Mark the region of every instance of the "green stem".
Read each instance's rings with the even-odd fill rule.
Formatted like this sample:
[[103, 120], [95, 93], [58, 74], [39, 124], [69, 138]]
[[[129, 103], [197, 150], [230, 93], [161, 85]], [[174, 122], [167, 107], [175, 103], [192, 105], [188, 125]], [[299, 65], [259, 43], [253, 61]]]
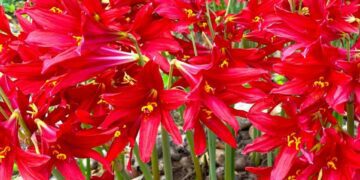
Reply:
[[212, 39], [214, 39], [215, 35], [215, 32], [213, 28], [210, 14], [209, 5], [207, 1], [206, 3], [206, 9], [207, 21], [210, 31]]
[[[260, 153], [256, 152], [252, 153], [252, 159], [255, 166], [261, 165], [260, 164]], [[254, 129], [253, 133], [254, 139], [260, 136], [261, 134], [261, 132], [255, 128]]]
[[296, 4], [295, 6], [295, 1], [293, 0], [288, 0], [290, 6], [291, 12], [295, 12]]
[[170, 152], [170, 148], [169, 137], [165, 129], [163, 128], [161, 128], [162, 146], [163, 155], [164, 167], [165, 179], [167, 180], [171, 180], [173, 179], [172, 168], [171, 157]]
[[230, 10], [230, 8], [232, 5], [232, 0], [229, 0], [227, 6], [226, 10], [225, 17], [229, 14]]
[[2, 114], [5, 119], [9, 119], [9, 117], [3, 108], [0, 106], [0, 113]]
[[273, 152], [271, 151], [267, 153], [267, 166], [271, 167], [273, 164]]
[[15, 111], [14, 110], [9, 99], [2, 88], [0, 86], [0, 95], [1, 97], [4, 101], [11, 112]]
[[159, 180], [160, 178], [159, 166], [158, 159], [158, 154], [156, 145], [156, 143], [152, 152], [151, 160], [151, 164], [153, 177], [154, 180]]
[[195, 172], [196, 176], [196, 180], [200, 180], [204, 179], [202, 177], [202, 173], [200, 165], [199, 160], [195, 153], [194, 142], [194, 137], [192, 132], [191, 131], [187, 131], [186, 133], [186, 137], [189, 144], [191, 156], [194, 164]]
[[355, 134], [354, 129], [355, 131], [355, 125], [354, 121], [355, 117], [354, 114], [354, 94], [351, 94], [349, 100], [349, 101], [346, 106], [347, 112], [347, 130], [350, 136], [354, 136]]
[[198, 54], [195, 40], [195, 36], [194, 29], [193, 25], [190, 25], [189, 27], [190, 33], [190, 37], [191, 39], [194, 52], [194, 55], [197, 56], [198, 56]]
[[90, 158], [87, 158], [86, 161], [86, 180], [90, 180], [91, 178], [91, 167]]
[[142, 66], [146, 63], [145, 62], [143, 56], [141, 52], [141, 50], [138, 43], [136, 39], [132, 34], [128, 34], [128, 38], [132, 41], [135, 47], [135, 49], [139, 57], [139, 65]]
[[138, 145], [135, 143], [133, 151], [134, 151], [134, 154], [137, 161], [139, 165], [140, 169], [142, 172], [145, 180], [152, 180], [152, 176], [150, 172], [150, 169], [147, 164], [143, 163], [140, 158]]
[[209, 163], [209, 172], [210, 180], [215, 180], [217, 179], [216, 174], [216, 138], [215, 134], [208, 129], [208, 145]]
[[[233, 149], [230, 145], [226, 144], [225, 147], [225, 180], [231, 180], [235, 179], [235, 149]], [[232, 129], [231, 128], [231, 132], [234, 133]]]

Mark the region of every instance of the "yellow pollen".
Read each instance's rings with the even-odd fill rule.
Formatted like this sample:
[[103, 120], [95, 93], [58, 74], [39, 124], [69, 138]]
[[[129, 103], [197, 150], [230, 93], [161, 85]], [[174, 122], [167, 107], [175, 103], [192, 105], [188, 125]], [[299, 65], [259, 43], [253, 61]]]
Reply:
[[300, 10], [299, 14], [302, 15], [309, 16], [310, 15], [310, 11], [308, 7], [304, 7]]
[[222, 54], [226, 54], [226, 48], [224, 47], [220, 49], [220, 51]]
[[56, 7], [52, 7], [51, 9], [50, 7], [50, 11], [54, 13], [62, 14], [63, 12], [60, 8]]
[[276, 41], [277, 36], [272, 36], [271, 39], [271, 43], [274, 43], [275, 39]]
[[211, 111], [207, 109], [202, 109], [203, 112], [207, 115], [206, 119], [208, 120], [212, 118], [212, 111]]
[[205, 83], [204, 88], [205, 92], [214, 94], [215, 93], [215, 89], [209, 85], [207, 81], [205, 81]]
[[293, 176], [288, 176], [287, 180], [296, 180], [296, 176], [292, 175]]
[[263, 20], [260, 16], [255, 16], [252, 21], [256, 23], [257, 23]]
[[141, 111], [144, 113], [148, 114], [154, 111], [155, 107], [156, 107], [159, 105], [155, 102], [148, 102], [147, 105], [141, 107]]
[[126, 17], [125, 20], [126, 22], [130, 22], [131, 20], [131, 18], [130, 17]]
[[220, 67], [223, 68], [230, 66], [229, 65], [229, 63], [227, 59], [225, 59], [221, 62]]
[[328, 81], [325, 81], [325, 79], [322, 75], [319, 79], [320, 80], [315, 81], [313, 84], [314, 87], [318, 87], [322, 88], [327, 87], [330, 85]]
[[4, 45], [0, 44], [0, 54], [3, 50], [3, 46]]
[[156, 89], [151, 89], [151, 91], [149, 97], [154, 98], [152, 99], [156, 99], [158, 97], [158, 93]]
[[59, 160], [66, 160], [67, 158], [66, 154], [62, 153], [60, 153], [56, 155], [56, 158]]
[[29, 104], [29, 106], [31, 109], [32, 110], [26, 111], [26, 112], [30, 114], [33, 119], [38, 113], [39, 112], [37, 107], [34, 103], [30, 103], [32, 104]]
[[82, 37], [80, 36], [72, 36], [76, 41], [77, 46], [80, 46], [82, 39]]
[[114, 134], [114, 137], [117, 138], [121, 136], [121, 131], [117, 130]]
[[334, 157], [329, 161], [327, 163], [328, 168], [330, 168], [334, 170], [337, 170], [336, 164], [335, 163], [339, 160], [335, 157]]
[[197, 23], [199, 27], [206, 28], [208, 24], [205, 22], [199, 22]]
[[123, 80], [122, 84], [127, 84], [134, 85], [136, 82], [137, 81], [125, 72], [124, 73]]
[[51, 88], [52, 87], [55, 87], [56, 86], [58, 82], [55, 80], [47, 80], [46, 79], [45, 84], [49, 84]]
[[183, 59], [186, 60], [190, 58], [192, 56], [187, 55], [183, 55]]
[[95, 13], [93, 16], [95, 21], [98, 22], [100, 22], [101, 18], [99, 14]]
[[184, 11], [188, 18], [190, 18], [196, 16], [196, 15], [193, 11], [192, 9], [184, 9]]
[[230, 22], [234, 22], [235, 18], [236, 20], [235, 16], [228, 16], [227, 18], [226, 16], [225, 23]]
[[3, 148], [4, 149], [0, 151], [0, 164], [2, 161], [2, 159], [6, 158], [7, 153], [10, 151], [11, 151], [11, 150], [10, 146], [6, 146]]
[[295, 137], [296, 133], [291, 133], [291, 134], [287, 136], [287, 143], [288, 147], [291, 147], [294, 143], [295, 145], [295, 149], [298, 150], [299, 150], [299, 146], [301, 142], [301, 137], [296, 137], [296, 135]]

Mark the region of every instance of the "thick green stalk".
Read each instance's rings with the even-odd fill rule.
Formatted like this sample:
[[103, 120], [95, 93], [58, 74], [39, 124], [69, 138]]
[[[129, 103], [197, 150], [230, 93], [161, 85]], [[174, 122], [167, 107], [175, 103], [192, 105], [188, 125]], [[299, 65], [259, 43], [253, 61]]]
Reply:
[[199, 160], [195, 153], [193, 134], [191, 131], [187, 131], [186, 133], [186, 137], [189, 144], [191, 156], [194, 164], [194, 167], [196, 176], [196, 180], [201, 180], [203, 179], [202, 174], [201, 168], [200, 165]]
[[154, 180], [159, 180], [160, 178], [159, 166], [158, 159], [158, 154], [156, 145], [156, 143], [152, 152], [151, 160], [151, 164], [153, 177]]
[[[261, 165], [260, 164], [260, 153], [256, 152], [252, 153], [252, 159], [255, 166]], [[255, 128], [254, 129], [253, 133], [254, 139], [260, 136], [261, 134], [261, 132]]]
[[191, 39], [194, 52], [194, 55], [197, 56], [198, 56], [198, 54], [195, 40], [195, 36], [194, 29], [193, 25], [190, 25], [189, 27], [190, 33], [190, 37]]
[[[346, 107], [347, 113], [347, 130], [349, 134], [349, 135], [354, 136], [355, 132], [354, 133], [355, 128], [355, 124], [354, 121], [355, 117], [354, 112], [355, 107], [354, 106], [354, 94], [352, 93], [349, 98], [349, 102], [348, 100]], [[346, 42], [347, 56], [347, 60], [350, 61], [351, 59], [350, 49], [351, 47], [351, 39], [349, 35], [347, 35]]]
[[208, 147], [209, 161], [209, 172], [210, 180], [215, 180], [217, 179], [216, 174], [216, 138], [215, 134], [208, 129], [207, 131], [208, 135]]
[[267, 166], [271, 167], [273, 164], [273, 160], [274, 156], [273, 158], [273, 152], [271, 151], [267, 153]]
[[140, 47], [136, 39], [132, 34], [128, 34], [128, 38], [132, 41], [135, 47], [135, 49], [139, 57], [139, 65], [142, 66], [146, 63], [145, 62], [142, 54], [141, 51]]
[[152, 180], [152, 176], [150, 172], [150, 169], [147, 164], [143, 163], [140, 158], [139, 149], [137, 144], [135, 143], [133, 151], [134, 151], [134, 154], [137, 161], [139, 165], [140, 169], [142, 172], [145, 180]]
[[[233, 180], [235, 177], [235, 149], [233, 149], [230, 145], [226, 144], [225, 147], [225, 180]], [[231, 132], [234, 133], [232, 129], [231, 128]]]
[[[166, 180], [172, 180], [173, 178], [172, 170], [172, 166], [170, 150], [169, 136], [165, 129], [163, 128], [161, 128], [162, 147], [163, 154], [164, 170]], [[168, 78], [167, 89], [170, 89], [172, 85], [172, 81], [174, 66], [174, 61], [171, 61], [170, 64], [170, 68]]]
[[86, 180], [90, 180], [91, 178], [91, 167], [90, 158], [87, 158], [86, 161]]

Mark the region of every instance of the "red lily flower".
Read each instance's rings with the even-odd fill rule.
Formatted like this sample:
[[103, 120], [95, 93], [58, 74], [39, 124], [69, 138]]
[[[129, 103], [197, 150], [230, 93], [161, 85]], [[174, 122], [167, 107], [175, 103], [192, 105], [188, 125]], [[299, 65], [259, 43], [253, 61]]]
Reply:
[[[103, 97], [106, 102], [115, 106], [116, 112], [121, 113], [126, 113], [136, 126], [136, 129], [139, 133], [139, 147], [141, 159], [145, 162], [149, 161], [152, 150], [155, 143], [156, 137], [160, 123], [170, 134], [176, 144], [180, 144], [182, 141], [180, 134], [169, 112], [170, 111], [175, 109], [183, 103], [185, 95], [184, 92], [176, 89], [164, 90], [163, 82], [161, 78], [158, 66], [150, 60], [145, 66], [139, 76], [134, 78], [128, 77], [127, 80], [132, 81], [129, 86], [120, 88], [118, 93], [112, 94], [104, 94]], [[106, 124], [111, 124], [114, 122], [110, 122]], [[110, 118], [112, 121], [116, 119]], [[123, 126], [124, 124], [119, 123]]]

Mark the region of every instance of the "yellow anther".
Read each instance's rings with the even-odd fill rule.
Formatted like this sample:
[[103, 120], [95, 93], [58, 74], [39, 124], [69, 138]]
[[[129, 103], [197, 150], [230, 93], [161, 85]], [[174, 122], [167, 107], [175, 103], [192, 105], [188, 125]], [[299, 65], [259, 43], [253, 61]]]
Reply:
[[150, 97], [154, 99], [156, 99], [158, 96], [158, 91], [155, 89], [151, 89], [149, 96]]
[[205, 28], [209, 25], [205, 22], [199, 22], [197, 23], [199, 27]]
[[63, 12], [60, 8], [56, 7], [52, 7], [51, 9], [50, 7], [50, 11], [54, 13], [62, 14]]
[[308, 7], [304, 7], [300, 10], [299, 14], [302, 15], [309, 16], [310, 15], [310, 11]]
[[220, 51], [222, 54], [226, 54], [226, 48], [224, 47], [223, 46], [220, 50]]
[[202, 110], [206, 115], [206, 119], [208, 120], [212, 118], [212, 111], [211, 111], [207, 109], [202, 109]]
[[205, 81], [205, 83], [204, 88], [205, 92], [214, 94], [215, 93], [215, 89], [209, 85], [207, 81]]
[[360, 19], [352, 15], [349, 16], [344, 20], [349, 23], [354, 23], [355, 22], [360, 23]]
[[99, 104], [110, 104], [104, 100], [105, 99], [101, 99], [96, 103]]
[[296, 176], [292, 175], [293, 176], [288, 176], [287, 180], [296, 180]]
[[126, 22], [130, 22], [131, 20], [131, 18], [130, 17], [126, 17], [125, 20]]
[[66, 160], [67, 158], [66, 154], [62, 153], [60, 153], [56, 155], [56, 158], [59, 160]]
[[117, 130], [114, 134], [114, 137], [117, 138], [121, 136], [121, 131]]
[[275, 43], [273, 42], [277, 39], [277, 35], [276, 37], [275, 35], [271, 37], [271, 43]]
[[229, 63], [227, 59], [225, 59], [221, 62], [220, 66], [221, 68], [225, 68], [229, 66]]
[[100, 22], [101, 18], [99, 14], [95, 13], [93, 16], [93, 17], [96, 22]]
[[313, 84], [314, 87], [318, 87], [322, 88], [327, 87], [330, 85], [328, 81], [325, 81], [325, 79], [322, 75], [319, 79], [320, 80], [315, 81]]
[[263, 18], [259, 16], [255, 16], [252, 21], [256, 23], [261, 22], [259, 21], [263, 21]]
[[82, 40], [82, 36], [72, 36], [76, 41], [77, 46], [80, 46]]
[[6, 158], [7, 153], [10, 151], [11, 151], [11, 147], [9, 146], [5, 146], [0, 152], [0, 164], [2, 161], [2, 159]]
[[186, 60], [190, 58], [192, 56], [187, 55], [183, 55], [183, 58], [182, 59]]
[[188, 18], [190, 18], [196, 16], [196, 15], [193, 11], [192, 9], [184, 9], [184, 11]]
[[291, 133], [291, 134], [287, 136], [287, 143], [288, 147], [291, 147], [294, 143], [295, 145], [295, 149], [298, 150], [300, 149], [299, 146], [301, 143], [301, 137], [296, 137], [296, 133]]
[[330, 168], [334, 170], [337, 170], [336, 164], [335, 163], [339, 160], [335, 157], [334, 157], [329, 161], [327, 163], [328, 168]]
[[3, 50], [3, 44], [0, 44], [0, 54]]
[[137, 81], [125, 72], [124, 73], [123, 80], [122, 84], [127, 84], [134, 85], [136, 82]]
[[226, 17], [225, 22], [226, 23], [230, 22], [234, 22], [235, 18], [236, 20], [235, 16], [229, 15], [231, 16]]
[[[147, 56], [143, 55], [141, 55], [142, 58], [144, 62], [148, 62], [150, 60]], [[140, 55], [139, 54], [135, 54], [133, 55], [135, 60], [140, 60]]]
[[37, 107], [34, 103], [30, 103], [32, 104], [29, 104], [29, 108], [30, 106], [31, 110], [25, 111], [30, 114], [33, 119], [38, 113], [39, 112]]
[[155, 107], [156, 107], [159, 105], [155, 102], [148, 102], [147, 105], [141, 107], [141, 111], [144, 113], [148, 114], [154, 111]]
[[45, 84], [49, 84], [51, 87], [55, 87], [56, 86], [58, 82], [55, 80], [47, 80], [46, 79]]

